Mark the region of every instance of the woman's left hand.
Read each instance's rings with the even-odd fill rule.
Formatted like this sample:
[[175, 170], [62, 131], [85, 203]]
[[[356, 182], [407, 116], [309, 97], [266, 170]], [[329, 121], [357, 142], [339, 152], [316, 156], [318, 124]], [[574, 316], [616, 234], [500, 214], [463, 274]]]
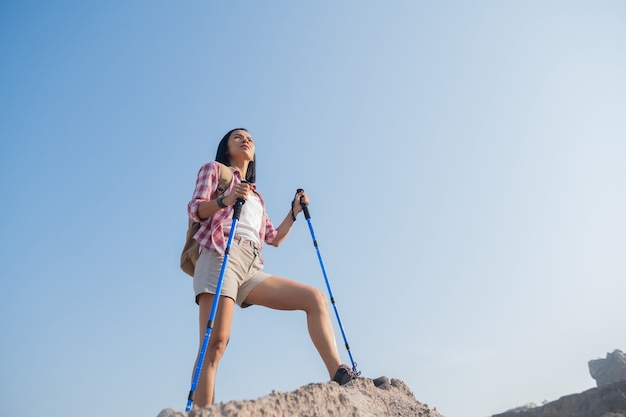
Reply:
[[298, 192], [295, 197], [294, 200], [294, 204], [293, 208], [294, 210], [294, 214], [296, 214], [300, 213], [303, 209], [302, 204], [307, 205], [309, 205], [309, 201], [308, 197], [304, 191], [303, 189], [302, 191]]

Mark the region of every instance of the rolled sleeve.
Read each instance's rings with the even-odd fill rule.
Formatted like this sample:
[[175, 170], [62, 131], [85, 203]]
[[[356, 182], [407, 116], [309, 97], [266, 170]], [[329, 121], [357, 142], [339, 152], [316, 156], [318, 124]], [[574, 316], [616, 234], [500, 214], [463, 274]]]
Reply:
[[207, 219], [200, 219], [198, 216], [198, 206], [203, 202], [210, 201], [211, 191], [217, 188], [219, 177], [218, 165], [212, 162], [209, 162], [201, 167], [198, 173], [195, 188], [192, 197], [187, 206], [188, 215], [191, 220], [202, 223], [209, 220]]
[[273, 225], [269, 217], [266, 213], [265, 216], [265, 231], [264, 229], [265, 234], [264, 239], [265, 243], [269, 244], [271, 245], [274, 240], [275, 239], [278, 232], [276, 228]]

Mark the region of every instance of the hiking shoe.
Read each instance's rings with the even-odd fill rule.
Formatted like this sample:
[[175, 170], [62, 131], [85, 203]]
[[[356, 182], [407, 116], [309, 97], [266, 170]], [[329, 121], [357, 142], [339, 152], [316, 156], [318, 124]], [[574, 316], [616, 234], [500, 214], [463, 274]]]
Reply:
[[391, 382], [388, 377], [384, 376], [381, 376], [372, 380], [375, 386], [379, 388], [384, 389], [388, 388], [391, 386]]
[[340, 385], [344, 385], [353, 380], [357, 378], [358, 376], [351, 368], [346, 365], [341, 365], [336, 372], [332, 380]]

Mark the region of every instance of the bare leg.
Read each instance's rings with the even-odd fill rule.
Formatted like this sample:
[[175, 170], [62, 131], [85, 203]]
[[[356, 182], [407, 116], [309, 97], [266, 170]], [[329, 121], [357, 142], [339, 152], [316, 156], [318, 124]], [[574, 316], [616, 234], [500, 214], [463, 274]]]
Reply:
[[258, 285], [247, 297], [246, 303], [259, 305], [278, 310], [301, 310], [306, 312], [308, 329], [312, 341], [326, 366], [331, 380], [341, 363], [329, 314], [327, 301], [324, 293], [313, 287], [284, 278], [275, 276], [271, 276]]
[[[222, 296], [219, 301], [218, 310], [216, 314], [203, 365], [200, 375], [194, 399], [194, 405], [198, 407], [205, 407], [209, 405], [213, 402], [213, 398], [217, 368], [219, 362], [223, 356], [228, 343], [235, 305], [234, 299]], [[203, 341], [214, 298], [213, 294], [204, 293], [198, 296], [199, 307], [200, 351]]]

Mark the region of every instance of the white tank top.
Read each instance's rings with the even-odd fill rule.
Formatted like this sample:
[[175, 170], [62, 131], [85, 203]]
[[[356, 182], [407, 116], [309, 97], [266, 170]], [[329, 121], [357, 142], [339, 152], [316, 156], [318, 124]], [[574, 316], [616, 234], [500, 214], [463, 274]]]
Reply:
[[[235, 235], [254, 242], [261, 245], [259, 232], [261, 228], [263, 213], [263, 207], [259, 198], [255, 193], [250, 192], [246, 201], [242, 208], [239, 221], [237, 223]], [[232, 224], [232, 218], [229, 218], [222, 223], [225, 234], [229, 234]]]

